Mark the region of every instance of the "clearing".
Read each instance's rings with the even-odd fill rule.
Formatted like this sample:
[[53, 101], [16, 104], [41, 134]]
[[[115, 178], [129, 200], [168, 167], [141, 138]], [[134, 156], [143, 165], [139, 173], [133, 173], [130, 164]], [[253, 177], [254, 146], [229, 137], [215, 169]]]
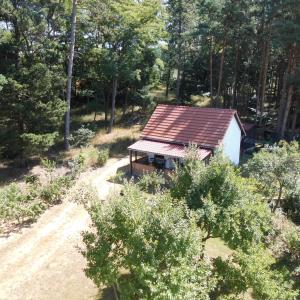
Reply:
[[[109, 294], [104, 295], [105, 291], [99, 291], [92, 281], [86, 277], [83, 270], [86, 263], [84, 258], [77, 249], [82, 245], [81, 232], [88, 229], [90, 222], [89, 216], [85, 209], [73, 202], [66, 201], [61, 204], [54, 206], [48, 210], [33, 224], [27, 228], [23, 228], [19, 233], [13, 233], [8, 237], [0, 237], [0, 256], [1, 260], [0, 275], [0, 300], [37, 299], [73, 299], [112, 299]], [[79, 181], [91, 182], [97, 190], [101, 199], [105, 199], [114, 185], [106, 180], [120, 168], [128, 164], [128, 157], [122, 159], [110, 159], [105, 167], [81, 174]]]

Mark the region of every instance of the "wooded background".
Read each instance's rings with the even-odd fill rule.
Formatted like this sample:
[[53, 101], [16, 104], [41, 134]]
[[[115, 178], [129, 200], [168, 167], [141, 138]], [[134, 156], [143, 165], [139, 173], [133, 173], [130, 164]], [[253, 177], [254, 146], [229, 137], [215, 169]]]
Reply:
[[[33, 148], [41, 152], [62, 141], [64, 120], [68, 107], [79, 108], [87, 105], [95, 112], [104, 112], [108, 132], [112, 130], [115, 117], [115, 107], [122, 109], [124, 117], [131, 107], [140, 107], [142, 112], [156, 104], [150, 91], [163, 84], [166, 88], [166, 96], [172, 91], [175, 95], [174, 104], [193, 104], [191, 95], [205, 95], [210, 98], [209, 105], [216, 107], [236, 108], [241, 116], [253, 121], [260, 126], [267, 126], [276, 133], [276, 138], [292, 139], [299, 131], [300, 99], [299, 93], [300, 7], [298, 0], [240, 0], [170, 0], [162, 2], [158, 0], [139, 1], [129, 0], [110, 1], [88, 0], [71, 1], [49, 0], [0, 0], [0, 152], [2, 157], [31, 154]], [[72, 91], [67, 98], [67, 78]], [[66, 118], [66, 125], [70, 125], [70, 119]]]

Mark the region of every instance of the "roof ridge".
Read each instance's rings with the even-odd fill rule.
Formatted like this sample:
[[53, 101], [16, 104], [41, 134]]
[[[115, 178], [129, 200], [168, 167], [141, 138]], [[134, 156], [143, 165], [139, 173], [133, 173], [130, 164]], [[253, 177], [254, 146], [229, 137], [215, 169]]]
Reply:
[[174, 107], [181, 108], [187, 108], [203, 110], [206, 109], [216, 110], [227, 111], [236, 112], [237, 114], [237, 110], [236, 109], [226, 108], [222, 108], [206, 107], [202, 107], [192, 106], [184, 105], [168, 104], [161, 103], [156, 106], [156, 108], [160, 106]]

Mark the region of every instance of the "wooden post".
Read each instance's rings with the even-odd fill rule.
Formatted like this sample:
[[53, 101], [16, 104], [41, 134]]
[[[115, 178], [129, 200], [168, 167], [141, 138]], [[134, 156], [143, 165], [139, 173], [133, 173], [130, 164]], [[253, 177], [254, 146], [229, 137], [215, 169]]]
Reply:
[[135, 161], [137, 161], [137, 151], [135, 151]]
[[132, 152], [130, 149], [129, 153], [130, 151], [130, 171], [131, 177], [133, 172], [132, 163]]

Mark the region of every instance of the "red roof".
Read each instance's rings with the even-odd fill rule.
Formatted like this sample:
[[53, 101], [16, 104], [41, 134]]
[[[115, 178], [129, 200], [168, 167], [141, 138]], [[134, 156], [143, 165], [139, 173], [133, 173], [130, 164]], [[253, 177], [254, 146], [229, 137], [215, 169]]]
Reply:
[[[128, 147], [129, 150], [140, 151], [140, 152], [149, 153], [156, 153], [154, 154], [164, 155], [172, 157], [178, 157], [182, 158], [185, 157], [186, 153], [186, 147], [182, 145], [178, 145], [174, 144], [160, 142], [145, 140], [140, 140]], [[204, 149], [198, 148], [199, 157], [201, 160], [205, 158], [209, 155], [211, 154], [211, 150]]]
[[220, 144], [224, 137], [227, 129], [233, 117], [235, 117], [243, 133], [245, 132], [235, 110], [228, 109], [206, 108], [201, 108], [184, 106], [166, 105], [158, 105], [145, 127], [141, 135], [142, 138], [156, 141], [176, 143], [186, 145], [190, 143], [194, 143], [205, 148], [209, 148], [213, 149]]

